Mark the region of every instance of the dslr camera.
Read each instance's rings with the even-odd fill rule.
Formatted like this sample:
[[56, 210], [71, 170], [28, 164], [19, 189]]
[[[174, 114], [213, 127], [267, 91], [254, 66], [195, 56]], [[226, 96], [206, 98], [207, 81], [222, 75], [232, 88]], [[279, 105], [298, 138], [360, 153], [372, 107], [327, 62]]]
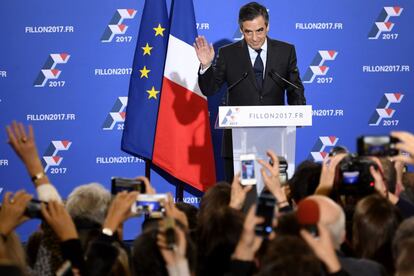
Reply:
[[378, 171], [378, 165], [371, 159], [367, 157], [350, 154], [345, 157], [338, 165], [338, 172], [336, 184], [339, 195], [352, 195], [363, 196], [371, 194], [375, 191], [375, 182], [370, 172], [370, 167], [372, 166]]

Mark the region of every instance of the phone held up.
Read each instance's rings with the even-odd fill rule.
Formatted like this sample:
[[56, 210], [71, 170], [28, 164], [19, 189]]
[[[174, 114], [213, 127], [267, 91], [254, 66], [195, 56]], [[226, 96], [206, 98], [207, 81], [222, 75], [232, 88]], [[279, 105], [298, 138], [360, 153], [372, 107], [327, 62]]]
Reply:
[[255, 162], [256, 162], [254, 154], [242, 154], [244, 155], [240, 155], [241, 167], [241, 184], [244, 185], [254, 185], [258, 182], [257, 181], [255, 173]]

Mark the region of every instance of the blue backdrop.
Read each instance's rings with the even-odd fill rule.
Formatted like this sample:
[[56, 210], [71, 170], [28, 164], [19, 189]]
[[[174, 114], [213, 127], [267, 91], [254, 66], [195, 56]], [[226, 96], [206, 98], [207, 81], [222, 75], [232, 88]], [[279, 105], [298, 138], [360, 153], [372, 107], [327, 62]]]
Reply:
[[[3, 128], [14, 119], [34, 126], [40, 155], [44, 157], [48, 175], [64, 197], [77, 185], [95, 181], [109, 187], [111, 176], [131, 177], [144, 174], [144, 163], [140, 159], [128, 156], [119, 149], [132, 63], [144, 1], [140, 0], [42, 1], [5, 0], [0, 2], [0, 33], [2, 38], [0, 46], [0, 124]], [[270, 37], [296, 44], [298, 64], [305, 85], [307, 101], [314, 109], [313, 127], [299, 129], [297, 135], [297, 160], [312, 159], [321, 160], [331, 146], [344, 145], [355, 151], [355, 138], [362, 134], [388, 134], [390, 130], [399, 129], [414, 132], [414, 125], [411, 121], [413, 106], [413, 56], [410, 51], [414, 45], [412, 32], [414, 3], [410, 1], [305, 1], [269, 1], [259, 1], [268, 7], [270, 16]], [[194, 0], [197, 30], [217, 47], [242, 38], [237, 24], [238, 8], [247, 1]], [[6, 143], [6, 130], [0, 132], [0, 194], [8, 190], [15, 191], [22, 188], [35, 192], [21, 163]], [[214, 129], [214, 122], [223, 93], [208, 99], [219, 177], [223, 175], [219, 158], [221, 133]], [[152, 182], [159, 192], [174, 192], [173, 180], [152, 172]], [[23, 239], [38, 225], [38, 221], [30, 221], [18, 230]], [[127, 224], [126, 238], [131, 238], [138, 228], [136, 220]], [[186, 201], [196, 203], [199, 195], [185, 193]]]

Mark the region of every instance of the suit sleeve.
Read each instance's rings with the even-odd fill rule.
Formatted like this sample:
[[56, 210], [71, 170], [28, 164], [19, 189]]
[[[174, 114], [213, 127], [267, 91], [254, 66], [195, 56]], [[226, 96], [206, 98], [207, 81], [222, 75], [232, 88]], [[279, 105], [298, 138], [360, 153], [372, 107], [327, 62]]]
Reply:
[[293, 45], [292, 47], [289, 60], [288, 71], [288, 75], [289, 81], [293, 83], [294, 85], [298, 87], [296, 88], [292, 86], [288, 86], [287, 91], [287, 100], [289, 105], [306, 105], [306, 99], [304, 95], [304, 87], [302, 83], [297, 65], [297, 61], [295, 48]]
[[215, 64], [208, 69], [204, 74], [198, 74], [198, 83], [202, 93], [206, 96], [211, 96], [218, 92], [219, 89], [226, 80], [225, 75], [226, 77], [226, 64], [221, 49], [219, 49]]

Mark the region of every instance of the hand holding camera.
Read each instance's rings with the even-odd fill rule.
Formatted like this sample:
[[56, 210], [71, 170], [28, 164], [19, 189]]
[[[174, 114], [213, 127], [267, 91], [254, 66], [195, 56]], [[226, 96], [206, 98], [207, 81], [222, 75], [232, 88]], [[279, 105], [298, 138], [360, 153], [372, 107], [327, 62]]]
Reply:
[[0, 233], [6, 236], [12, 232], [15, 228], [23, 222], [28, 219], [25, 215], [26, 208], [28, 203], [32, 199], [32, 195], [29, 194], [22, 190], [20, 190], [13, 195], [11, 192], [7, 192], [4, 197], [3, 202], [1, 206], [0, 213]]
[[414, 165], [414, 135], [408, 132], [399, 131], [391, 132], [391, 136], [397, 138], [400, 142], [395, 145], [396, 149], [408, 153], [408, 155], [405, 155], [401, 154], [392, 158], [396, 160], [404, 162], [404, 163]]
[[265, 186], [270, 192], [277, 200], [280, 205], [279, 207], [283, 207], [288, 204], [286, 195], [284, 191], [281, 186], [279, 174], [280, 174], [279, 161], [277, 156], [272, 150], [268, 150], [266, 153], [269, 157], [271, 161], [270, 163], [263, 160], [259, 160], [259, 162], [262, 166], [261, 170], [262, 178], [264, 182]]

